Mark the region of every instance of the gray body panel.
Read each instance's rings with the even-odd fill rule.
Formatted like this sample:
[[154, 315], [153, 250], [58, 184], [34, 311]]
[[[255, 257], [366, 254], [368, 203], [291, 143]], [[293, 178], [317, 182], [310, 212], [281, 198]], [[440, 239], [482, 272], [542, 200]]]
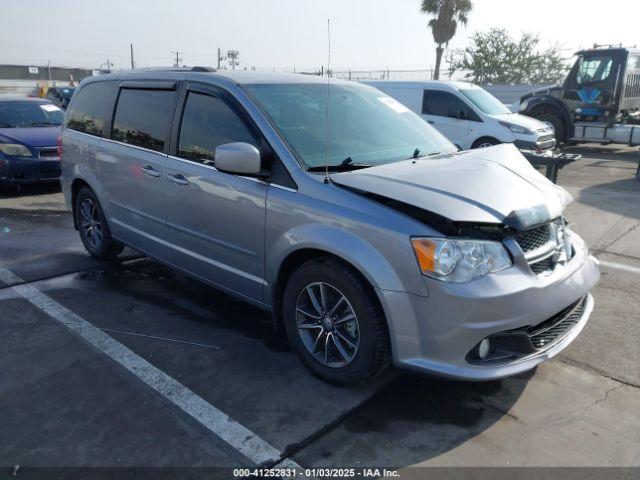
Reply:
[[[266, 193], [268, 186], [263, 183], [223, 173], [212, 167], [198, 164], [169, 156], [165, 169], [165, 183], [166, 223], [170, 234], [171, 252], [171, 261], [177, 265], [217, 284], [223, 285], [259, 301], [263, 302], [264, 264], [264, 233]], [[181, 175], [189, 181], [187, 185], [176, 184], [169, 180], [174, 173]]]
[[[63, 188], [70, 207], [72, 182], [80, 178], [94, 189], [109, 218], [143, 230], [146, 235], [134, 235], [124, 225], [112, 228], [116, 238], [196, 277], [265, 308], [274, 309], [280, 268], [291, 254], [310, 249], [336, 255], [356, 268], [371, 284], [386, 315], [395, 365], [470, 379], [496, 378], [528, 370], [554, 353], [545, 351], [523, 362], [497, 367], [471, 367], [463, 355], [486, 334], [542, 322], [588, 292], [598, 279], [598, 268], [579, 237], [572, 236], [576, 254], [569, 264], [543, 279], [532, 273], [515, 242], [504, 242], [514, 260], [514, 266], [461, 285], [432, 280], [421, 274], [411, 244], [411, 236], [443, 236], [432, 227], [359, 193], [368, 191], [416, 206], [456, 221], [500, 223], [513, 211], [544, 205], [551, 216], [560, 215], [570, 196], [537, 173], [511, 144], [438, 158], [426, 158], [333, 175], [326, 183], [323, 174], [306, 173], [264, 115], [243, 90], [241, 83], [274, 82], [278, 83], [321, 82], [319, 78], [300, 75], [276, 76], [249, 73], [149, 72], [120, 75], [119, 79], [153, 78], [198, 81], [222, 88], [243, 107], [290, 175], [296, 188], [226, 173], [195, 163], [157, 153], [161, 177], [135, 177], [136, 168], [151, 161], [146, 152], [64, 129]], [[91, 152], [95, 145], [117, 165], [106, 166], [107, 156], [96, 162]], [[180, 173], [189, 183], [177, 186], [166, 175]], [[118, 208], [122, 203], [147, 215], [135, 214]], [[581, 324], [589, 317], [589, 308]]]
[[165, 154], [144, 149], [109, 140], [103, 139], [97, 148], [95, 171], [103, 187], [105, 198], [101, 200], [101, 205], [108, 204], [108, 219], [113, 235], [129, 245], [138, 245], [148, 254], [163, 260], [169, 260], [169, 234], [165, 221], [164, 180], [164, 163], [167, 158]]

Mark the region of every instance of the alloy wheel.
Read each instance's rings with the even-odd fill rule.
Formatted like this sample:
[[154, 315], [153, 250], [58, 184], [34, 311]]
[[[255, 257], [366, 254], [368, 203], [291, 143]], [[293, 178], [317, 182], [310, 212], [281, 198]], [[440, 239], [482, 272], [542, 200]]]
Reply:
[[80, 206], [80, 225], [85, 239], [91, 248], [98, 249], [101, 247], [103, 240], [103, 230], [98, 211], [97, 206], [93, 199], [89, 198], [82, 199]]
[[333, 368], [340, 368], [349, 364], [357, 354], [360, 338], [358, 320], [353, 308], [345, 296], [336, 287], [324, 282], [316, 282], [308, 285], [300, 291], [296, 303], [296, 324], [299, 335], [308, 352], [321, 364]]

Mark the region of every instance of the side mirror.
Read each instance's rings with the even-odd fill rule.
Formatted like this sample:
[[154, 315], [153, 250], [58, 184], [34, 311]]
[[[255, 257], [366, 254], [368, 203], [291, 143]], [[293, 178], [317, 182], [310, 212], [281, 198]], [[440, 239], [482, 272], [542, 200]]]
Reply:
[[242, 142], [235, 142], [220, 145], [215, 149], [214, 164], [215, 168], [226, 173], [250, 176], [262, 176], [260, 151], [254, 146], [250, 144]]

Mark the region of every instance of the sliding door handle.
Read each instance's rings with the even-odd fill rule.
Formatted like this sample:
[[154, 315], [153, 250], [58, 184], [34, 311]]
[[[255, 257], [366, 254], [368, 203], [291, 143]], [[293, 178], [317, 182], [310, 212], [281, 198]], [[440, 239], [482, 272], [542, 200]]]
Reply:
[[178, 185], [188, 185], [190, 181], [181, 174], [177, 173], [173, 174], [167, 174], [167, 178], [172, 182]]
[[159, 177], [161, 173], [157, 170], [151, 165], [146, 165], [142, 166], [141, 169], [146, 175], [154, 177]]

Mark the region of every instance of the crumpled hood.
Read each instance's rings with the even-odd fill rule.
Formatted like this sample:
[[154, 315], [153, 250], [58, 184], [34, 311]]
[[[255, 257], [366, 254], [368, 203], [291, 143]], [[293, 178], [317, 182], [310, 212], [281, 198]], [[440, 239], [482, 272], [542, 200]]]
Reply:
[[22, 144], [28, 147], [55, 147], [57, 144], [57, 139], [61, 132], [61, 126], [52, 126], [49, 127], [15, 128], [0, 128], [0, 141], [4, 143], [17, 143]]
[[458, 222], [503, 223], [513, 225], [514, 217], [518, 219], [516, 228], [521, 228], [557, 217], [572, 199], [568, 192], [555, 185], [535, 170], [512, 144], [502, 144], [497, 146], [463, 152], [447, 156], [402, 161], [354, 171], [331, 174], [331, 180], [336, 184], [399, 201], [437, 214]]
[[526, 128], [534, 132], [543, 129], [547, 130], [551, 130], [550, 126], [534, 118], [523, 115], [516, 113], [512, 113], [510, 114], [503, 114], [489, 115], [499, 121], [501, 121], [509, 123]]

